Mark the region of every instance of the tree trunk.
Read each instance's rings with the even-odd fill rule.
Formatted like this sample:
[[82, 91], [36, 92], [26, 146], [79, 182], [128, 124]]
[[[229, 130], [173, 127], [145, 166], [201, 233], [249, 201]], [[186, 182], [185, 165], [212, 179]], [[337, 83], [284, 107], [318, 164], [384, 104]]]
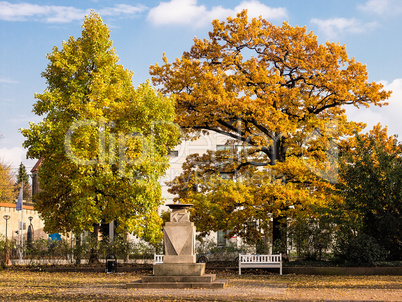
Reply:
[[94, 229], [91, 235], [91, 239], [90, 246], [91, 244], [89, 260], [89, 264], [98, 264], [100, 263], [99, 258], [99, 251], [98, 244], [99, 246], [98, 236], [100, 227], [99, 224], [94, 224]]
[[256, 243], [256, 253], [259, 254], [269, 254], [269, 247], [268, 243], [265, 239], [265, 237], [258, 239]]
[[76, 242], [75, 249], [75, 263], [77, 266], [81, 264], [81, 255], [82, 251], [81, 238], [81, 234], [76, 234], [75, 237]]
[[[287, 218], [283, 214], [273, 218], [273, 229], [272, 233], [273, 243], [273, 252], [275, 249], [275, 253], [281, 253], [284, 261], [288, 261], [287, 248]], [[276, 164], [276, 161], [283, 162], [285, 161], [286, 154], [285, 139], [280, 133], [276, 133], [276, 139], [273, 140], [273, 144], [271, 162], [272, 166]], [[282, 178], [285, 185], [286, 183], [286, 178]]]
[[287, 228], [286, 217], [281, 215], [281, 216], [273, 218], [273, 229], [272, 233], [273, 243], [273, 253], [281, 253], [284, 261], [288, 261], [287, 248]]

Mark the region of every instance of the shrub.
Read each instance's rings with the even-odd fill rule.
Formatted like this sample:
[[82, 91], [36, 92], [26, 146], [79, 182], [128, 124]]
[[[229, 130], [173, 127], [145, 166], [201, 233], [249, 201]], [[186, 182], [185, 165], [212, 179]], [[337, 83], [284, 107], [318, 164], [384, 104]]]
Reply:
[[135, 259], [153, 259], [155, 253], [159, 252], [160, 254], [160, 248], [156, 250], [155, 246], [154, 246], [143, 240], [138, 240], [137, 242], [133, 244], [132, 249], [130, 254], [130, 258]]
[[135, 245], [133, 241], [131, 241], [126, 237], [128, 236], [115, 236], [113, 242], [109, 242], [109, 240], [107, 237], [103, 240], [100, 243], [100, 250], [99, 255], [100, 253], [101, 257], [105, 259], [107, 255], [112, 254], [113, 254], [119, 259], [124, 259], [125, 261], [128, 260], [130, 254], [133, 250]]
[[0, 236], [0, 268], [2, 268], [6, 266], [5, 260], [6, 258], [6, 253], [8, 249], [8, 255], [11, 256], [11, 252], [12, 250], [16, 245], [16, 244], [15, 240], [5, 240], [5, 236], [1, 235]]
[[383, 260], [387, 257], [387, 253], [385, 249], [380, 246], [377, 242], [375, 238], [363, 234], [356, 237], [350, 241], [347, 248], [346, 259], [349, 263], [349, 264], [358, 266], [365, 265], [373, 266], [375, 262]]

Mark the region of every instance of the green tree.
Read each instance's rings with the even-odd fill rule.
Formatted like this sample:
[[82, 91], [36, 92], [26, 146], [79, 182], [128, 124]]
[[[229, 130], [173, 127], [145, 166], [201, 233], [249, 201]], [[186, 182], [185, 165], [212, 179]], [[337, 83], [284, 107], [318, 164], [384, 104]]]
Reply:
[[21, 162], [18, 169], [17, 178], [17, 184], [24, 183], [28, 183], [28, 173], [27, 175], [25, 164], [24, 166]]
[[[234, 18], [228, 17], [227, 22], [213, 21], [213, 29], [209, 34], [209, 39], [194, 39], [193, 47], [172, 63], [168, 63], [167, 58], [163, 56], [164, 65], [150, 66], [154, 84], [160, 85], [162, 93], [175, 95], [177, 99], [176, 120], [188, 135], [197, 137], [206, 131], [212, 131], [226, 136], [239, 146], [245, 148], [241, 152], [209, 153], [207, 160], [204, 156], [190, 158], [186, 164], [182, 177], [176, 180], [172, 191], [205, 209], [208, 203], [216, 205], [217, 213], [209, 212], [214, 228], [222, 227], [225, 221], [229, 224], [237, 221], [240, 229], [242, 225], [255, 225], [259, 221], [266, 221], [270, 212], [274, 216], [273, 237], [286, 242], [286, 218], [293, 204], [295, 209], [303, 209], [316, 202], [326, 202], [321, 187], [328, 185], [316, 179], [315, 174], [329, 179], [336, 174], [335, 167], [325, 167], [332, 159], [336, 162], [336, 154], [328, 157], [335, 141], [339, 146], [341, 137], [352, 135], [353, 131], [363, 126], [346, 120], [345, 105], [357, 106], [384, 105], [390, 93], [383, 90], [381, 84], [369, 82], [366, 66], [349, 57], [344, 46], [330, 42], [320, 45], [314, 33], [307, 33], [305, 28], [293, 27], [286, 23], [278, 27], [261, 18], [248, 21], [247, 12], [243, 11]], [[190, 193], [196, 175], [202, 175], [211, 171], [229, 174], [231, 178], [243, 183], [245, 190], [237, 190], [245, 196], [236, 200], [232, 196], [208, 194], [209, 198]], [[211, 192], [215, 188], [206, 183], [205, 192]], [[286, 246], [282, 245], [282, 252], [286, 254]], [[215, 158], [224, 158], [222, 162], [218, 163]], [[198, 211], [199, 215], [208, 215]], [[237, 215], [234, 221], [232, 215]]]
[[389, 252], [390, 260], [402, 260], [402, 220], [401, 216], [402, 208], [402, 146], [395, 137], [387, 136], [387, 130], [378, 124], [369, 133], [356, 136], [353, 146], [350, 151], [342, 157], [340, 172], [340, 181], [338, 185], [339, 194], [344, 200], [339, 210], [344, 214], [342, 224], [349, 226], [349, 234], [353, 234], [350, 239], [364, 234], [373, 238], [384, 248]]
[[[30, 123], [30, 128], [20, 130], [26, 139], [24, 143], [29, 158], [44, 158], [39, 171], [40, 192], [36, 195], [36, 207], [45, 223], [45, 232], [67, 232], [72, 231], [77, 234], [83, 231], [91, 231], [97, 243], [99, 225], [102, 220], [107, 223], [116, 220], [120, 230], [131, 232], [155, 244], [161, 237], [160, 220], [156, 210], [162, 204], [161, 187], [158, 181], [168, 166], [168, 150], [177, 144], [179, 132], [172, 122], [174, 118], [174, 100], [160, 95], [147, 83], [134, 89], [131, 78], [133, 74], [118, 63], [119, 59], [112, 45], [109, 30], [98, 15], [93, 12], [84, 20], [82, 36], [78, 38], [70, 37], [68, 41], [63, 43], [62, 50], [55, 46], [47, 58], [51, 60], [42, 76], [47, 80], [47, 89], [42, 93], [35, 96], [37, 100], [33, 108], [34, 113], [44, 117], [42, 123]], [[97, 248], [95, 244], [93, 255]]]
[[23, 199], [27, 201], [31, 201], [32, 199], [32, 190], [31, 186], [29, 182], [29, 177], [27, 173], [25, 165], [24, 165], [21, 163], [20, 163], [17, 174], [17, 179], [16, 184], [20, 189], [21, 183], [23, 186]]

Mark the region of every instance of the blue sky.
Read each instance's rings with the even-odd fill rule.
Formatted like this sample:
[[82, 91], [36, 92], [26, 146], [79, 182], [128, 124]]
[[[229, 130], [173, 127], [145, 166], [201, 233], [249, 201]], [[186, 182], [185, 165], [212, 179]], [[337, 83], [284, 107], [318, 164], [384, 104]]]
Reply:
[[278, 26], [287, 21], [293, 26], [305, 26], [316, 34], [321, 44], [328, 40], [345, 44], [349, 56], [367, 65], [370, 81], [382, 82], [387, 89], [393, 91], [389, 106], [380, 108], [366, 108], [347, 110], [350, 120], [366, 122], [369, 129], [378, 122], [388, 126], [389, 134], [402, 134], [402, 61], [401, 56], [402, 0], [272, 0], [268, 1], [246, 0], [215, 1], [203, 0], [128, 1], [124, 0], [68, 1], [64, 0], [48, 1], [0, 1], [0, 135], [0, 161], [11, 163], [16, 168], [21, 161], [30, 169], [35, 161], [25, 159], [25, 151], [22, 147], [23, 138], [17, 129], [29, 127], [29, 121], [36, 122], [41, 120], [31, 112], [35, 99], [33, 94], [42, 92], [46, 87], [45, 82], [41, 75], [48, 63], [46, 55], [70, 36], [79, 37], [84, 17], [92, 9], [99, 13], [111, 31], [111, 37], [122, 65], [134, 72], [133, 82], [136, 86], [150, 78], [149, 73], [149, 66], [157, 62], [161, 63], [162, 52], [165, 52], [170, 62], [191, 47], [194, 35], [200, 38], [207, 37], [213, 19], [225, 20], [229, 15], [233, 16], [244, 8], [248, 9], [250, 16], [261, 16]]

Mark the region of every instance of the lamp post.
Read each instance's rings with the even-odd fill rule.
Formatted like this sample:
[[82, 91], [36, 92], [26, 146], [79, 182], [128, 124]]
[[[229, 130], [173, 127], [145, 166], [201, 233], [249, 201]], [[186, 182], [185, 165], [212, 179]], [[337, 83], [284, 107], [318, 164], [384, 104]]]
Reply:
[[7, 236], [7, 233], [8, 221], [10, 218], [10, 216], [8, 215], [4, 215], [3, 217], [6, 221], [6, 233], [5, 231], [6, 235], [6, 243], [8, 238]]
[[33, 218], [34, 217], [30, 216], [28, 218], [30, 222], [30, 224], [28, 228], [27, 237], [27, 242], [29, 246], [33, 241], [34, 239], [34, 231], [32, 223]]
[[10, 218], [10, 216], [8, 215], [4, 215], [3, 217], [6, 221], [6, 242], [5, 246], [4, 263], [7, 265], [11, 265], [11, 264], [8, 246], [8, 236], [7, 231], [8, 225], [8, 221]]

